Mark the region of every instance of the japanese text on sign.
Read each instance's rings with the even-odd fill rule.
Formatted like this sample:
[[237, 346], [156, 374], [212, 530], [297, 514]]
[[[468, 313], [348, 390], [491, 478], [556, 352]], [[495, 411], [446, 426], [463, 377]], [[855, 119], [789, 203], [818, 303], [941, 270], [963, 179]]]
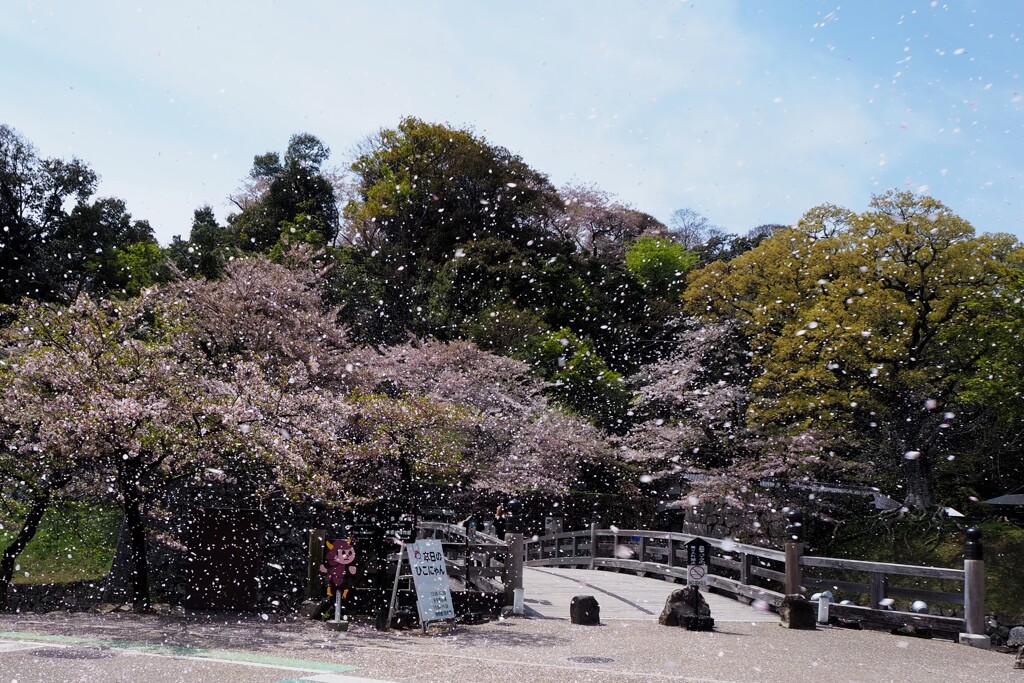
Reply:
[[408, 557], [413, 577], [417, 598], [417, 602], [421, 623], [455, 618], [441, 541], [434, 539], [421, 539], [407, 546]]

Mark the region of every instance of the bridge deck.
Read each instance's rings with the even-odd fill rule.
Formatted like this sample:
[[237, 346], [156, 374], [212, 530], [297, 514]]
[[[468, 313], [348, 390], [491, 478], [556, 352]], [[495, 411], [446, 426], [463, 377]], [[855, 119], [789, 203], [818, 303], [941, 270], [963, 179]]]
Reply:
[[[671, 592], [683, 586], [658, 579], [639, 577], [631, 574], [580, 569], [537, 567], [525, 567], [524, 572], [524, 601], [527, 615], [536, 617], [568, 619], [571, 599], [577, 595], [592, 595], [599, 601], [601, 620], [656, 620]], [[779, 615], [701, 590], [711, 609], [711, 614], [716, 622], [778, 622]]]

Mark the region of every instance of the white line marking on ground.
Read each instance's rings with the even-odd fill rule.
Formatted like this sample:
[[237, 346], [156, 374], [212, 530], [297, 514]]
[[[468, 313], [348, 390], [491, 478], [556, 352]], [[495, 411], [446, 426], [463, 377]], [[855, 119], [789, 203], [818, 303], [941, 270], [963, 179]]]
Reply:
[[0, 653], [39, 649], [46, 647], [58, 647], [60, 646], [34, 642], [0, 641]]
[[303, 681], [309, 681], [319, 683], [392, 683], [392, 682], [379, 679], [370, 679], [358, 677], [353, 677], [342, 674], [327, 673], [309, 677], [304, 677]]

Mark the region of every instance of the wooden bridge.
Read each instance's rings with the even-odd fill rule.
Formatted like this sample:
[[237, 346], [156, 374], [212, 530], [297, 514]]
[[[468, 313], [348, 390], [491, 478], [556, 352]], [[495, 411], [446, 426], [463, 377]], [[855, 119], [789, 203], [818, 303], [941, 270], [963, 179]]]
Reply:
[[[849, 597], [851, 604], [830, 604], [829, 615], [840, 620], [884, 626], [913, 625], [935, 631], [951, 633], [984, 633], [964, 618], [971, 602], [977, 613], [983, 600], [983, 585], [973, 587], [973, 601], [965, 584], [967, 569], [907, 565], [805, 555], [799, 542], [787, 543], [785, 552], [726, 540], [702, 537], [712, 548], [707, 586], [715, 593], [773, 610], [778, 608], [787, 594], [832, 591], [837, 597]], [[515, 557], [526, 567], [557, 567], [622, 572], [673, 582], [686, 583], [686, 544], [698, 537], [691, 534], [609, 528], [598, 528], [526, 538], [510, 533], [505, 541], [478, 532], [476, 544], [467, 545], [465, 529], [459, 526], [425, 522], [420, 526], [422, 536], [442, 539], [451, 576], [468, 583], [482, 589], [510, 591], [513, 583], [522, 586], [522, 574]], [[942, 614], [921, 614], [894, 608], [920, 599]], [[980, 565], [973, 573], [980, 577]]]

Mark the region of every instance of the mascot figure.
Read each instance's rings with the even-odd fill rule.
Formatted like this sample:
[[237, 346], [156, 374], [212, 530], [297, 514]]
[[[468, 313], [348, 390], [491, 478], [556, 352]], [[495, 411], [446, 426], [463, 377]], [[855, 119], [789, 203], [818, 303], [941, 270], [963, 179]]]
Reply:
[[325, 557], [326, 564], [320, 564], [319, 571], [324, 574], [328, 587], [328, 596], [333, 595], [332, 590], [342, 590], [342, 598], [347, 597], [348, 588], [343, 588], [349, 574], [355, 574], [358, 570], [354, 563], [356, 558], [356, 551], [350, 540], [335, 540], [326, 542], [328, 551]]

